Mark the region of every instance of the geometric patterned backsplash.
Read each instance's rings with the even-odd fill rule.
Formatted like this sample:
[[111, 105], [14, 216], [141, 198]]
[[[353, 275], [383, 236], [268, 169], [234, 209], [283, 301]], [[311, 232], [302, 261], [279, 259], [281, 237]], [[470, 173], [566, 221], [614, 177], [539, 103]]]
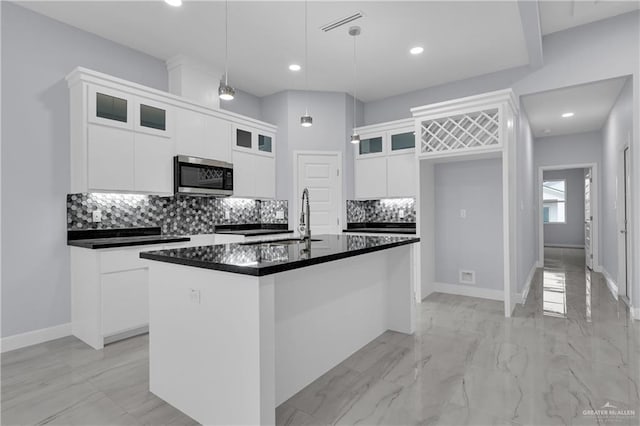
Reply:
[[[160, 226], [164, 235], [192, 235], [214, 233], [215, 224], [256, 224], [260, 223], [277, 224], [288, 224], [288, 208], [286, 200], [262, 200], [231, 198], [217, 198], [184, 196], [180, 195], [176, 196], [164, 197], [154, 195], [124, 194], [83, 193], [81, 194], [67, 194], [67, 230], [107, 229]], [[91, 217], [94, 210], [102, 211], [102, 221], [94, 223]], [[282, 209], [285, 219], [276, 219], [277, 213]]]
[[[347, 216], [347, 223], [416, 223], [415, 198], [394, 198], [392, 199], [366, 200], [346, 200]], [[404, 211], [404, 217], [400, 218], [400, 211]]]

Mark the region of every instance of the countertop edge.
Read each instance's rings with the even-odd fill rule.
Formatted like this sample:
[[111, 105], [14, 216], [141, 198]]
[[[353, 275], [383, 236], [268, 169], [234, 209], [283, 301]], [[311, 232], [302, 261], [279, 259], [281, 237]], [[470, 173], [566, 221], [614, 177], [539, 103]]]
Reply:
[[294, 230], [248, 230], [246, 231], [223, 231], [215, 232], [215, 234], [226, 235], [231, 235], [252, 236], [272, 235], [281, 234], [294, 233]]
[[420, 237], [413, 237], [409, 239], [386, 244], [374, 247], [369, 247], [346, 252], [338, 253], [311, 259], [302, 260], [286, 264], [276, 264], [259, 268], [246, 267], [223, 264], [215, 264], [198, 260], [174, 258], [166, 256], [145, 252], [140, 253], [140, 258], [168, 263], [233, 273], [254, 276], [264, 276], [319, 264], [384, 250], [420, 242]]
[[174, 238], [166, 238], [155, 240], [132, 241], [128, 242], [117, 242], [109, 243], [111, 242], [91, 243], [82, 243], [83, 240], [76, 240], [68, 241], [66, 245], [93, 250], [98, 249], [111, 248], [126, 247], [150, 245], [166, 243], [185, 242], [191, 241], [191, 238], [187, 237], [176, 237]]

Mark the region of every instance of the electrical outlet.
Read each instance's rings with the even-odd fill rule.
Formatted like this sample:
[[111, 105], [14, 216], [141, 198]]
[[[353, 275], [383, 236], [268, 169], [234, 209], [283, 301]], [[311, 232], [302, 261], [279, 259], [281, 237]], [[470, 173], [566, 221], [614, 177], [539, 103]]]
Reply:
[[276, 219], [284, 219], [284, 210], [277, 210], [276, 213]]
[[405, 211], [404, 209], [400, 209], [398, 212], [398, 215], [400, 219], [403, 219], [405, 216]]
[[230, 218], [230, 212], [229, 210], [225, 210], [224, 216], [225, 214], [225, 219], [229, 220]]
[[94, 223], [97, 222], [101, 222], [102, 218], [102, 214], [101, 210], [96, 210], [92, 212], [92, 220]]
[[465, 219], [466, 217], [466, 209], [461, 209], [460, 212], [460, 218]]
[[190, 289], [190, 301], [195, 304], [200, 304], [201, 300], [201, 295], [200, 290], [196, 289]]

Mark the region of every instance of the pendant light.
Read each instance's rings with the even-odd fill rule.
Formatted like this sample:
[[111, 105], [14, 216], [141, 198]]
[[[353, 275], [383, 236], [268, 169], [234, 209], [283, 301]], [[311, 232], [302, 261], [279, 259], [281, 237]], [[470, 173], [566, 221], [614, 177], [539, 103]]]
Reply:
[[353, 26], [349, 28], [349, 33], [353, 38], [354, 42], [353, 47], [353, 56], [354, 78], [353, 101], [353, 133], [350, 140], [351, 144], [356, 144], [360, 143], [360, 135], [356, 131], [356, 99], [357, 80], [356, 43], [356, 38], [361, 32], [361, 28], [358, 26]]
[[300, 123], [302, 127], [311, 127], [313, 123], [313, 120], [308, 111], [309, 96], [308, 77], [308, 36], [307, 23], [308, 19], [307, 6], [307, 0], [305, 0], [305, 61], [304, 65], [305, 69], [305, 86], [307, 101], [307, 105], [305, 108], [305, 113], [300, 119]]
[[228, 0], [226, 0], [225, 3], [225, 79], [223, 83], [221, 80], [218, 91], [219, 98], [226, 101], [233, 100], [235, 95], [235, 91], [232, 87], [228, 85]]

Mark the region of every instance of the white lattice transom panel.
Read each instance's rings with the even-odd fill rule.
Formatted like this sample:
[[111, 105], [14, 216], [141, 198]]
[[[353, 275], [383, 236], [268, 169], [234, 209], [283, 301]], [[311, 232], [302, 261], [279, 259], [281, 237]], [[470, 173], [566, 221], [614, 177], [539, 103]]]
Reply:
[[431, 120], [423, 121], [421, 127], [421, 152], [427, 154], [449, 152], [500, 145], [500, 136], [499, 113], [498, 109], [493, 109]]

